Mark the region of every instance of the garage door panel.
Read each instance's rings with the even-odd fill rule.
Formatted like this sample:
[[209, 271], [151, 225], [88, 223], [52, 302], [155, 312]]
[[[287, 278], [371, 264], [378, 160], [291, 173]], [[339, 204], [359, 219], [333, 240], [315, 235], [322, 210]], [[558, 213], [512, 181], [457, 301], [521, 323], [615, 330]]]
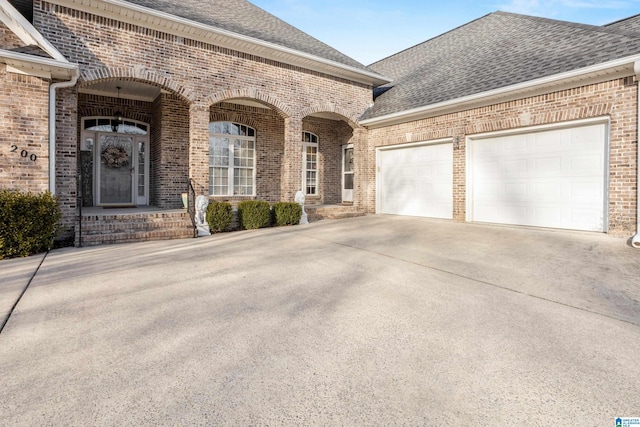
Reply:
[[442, 144], [401, 147], [389, 150], [380, 150], [378, 156], [378, 171], [377, 175], [378, 189], [378, 212], [391, 214], [443, 218], [452, 218], [453, 208], [453, 153], [452, 144]]
[[562, 173], [563, 158], [559, 157], [555, 156], [556, 157], [539, 157], [534, 159], [533, 166], [533, 171], [532, 171], [535, 176], [539, 176], [558, 175]]
[[604, 162], [603, 155], [580, 155], [578, 154], [571, 157], [571, 171], [577, 174], [582, 173], [582, 174], [587, 173], [588, 175], [591, 171], [601, 169]]
[[604, 231], [606, 170], [605, 133], [606, 126], [601, 124], [573, 128], [499, 137], [483, 140], [470, 141], [469, 147], [470, 181], [468, 197], [470, 201], [470, 220], [475, 221], [599, 231]]

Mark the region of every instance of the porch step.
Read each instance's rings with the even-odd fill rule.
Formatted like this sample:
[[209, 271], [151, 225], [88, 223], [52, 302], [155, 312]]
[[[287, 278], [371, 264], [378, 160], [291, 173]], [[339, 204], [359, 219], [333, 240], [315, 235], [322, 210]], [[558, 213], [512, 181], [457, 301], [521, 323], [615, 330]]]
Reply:
[[[130, 213], [122, 213], [112, 214], [107, 212], [98, 214], [94, 213], [82, 216], [82, 228], [81, 237], [83, 246], [90, 246], [104, 244], [136, 242], [141, 241], [177, 239], [194, 237], [194, 231], [191, 221], [187, 212], [183, 210], [174, 210], [170, 211], [161, 211]], [[79, 244], [80, 232], [80, 224], [76, 223], [76, 244]]]
[[361, 216], [365, 216], [365, 212], [349, 204], [341, 204], [339, 205], [305, 205], [305, 212], [306, 210], [310, 222], [325, 219], [338, 219]]

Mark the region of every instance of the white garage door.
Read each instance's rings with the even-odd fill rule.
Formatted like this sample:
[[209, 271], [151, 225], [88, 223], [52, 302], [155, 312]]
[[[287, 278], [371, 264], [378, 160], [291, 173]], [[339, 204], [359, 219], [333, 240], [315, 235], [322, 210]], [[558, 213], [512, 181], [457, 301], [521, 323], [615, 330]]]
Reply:
[[606, 124], [594, 124], [563, 129], [474, 140], [469, 141], [468, 210], [468, 220], [473, 221], [594, 231], [606, 231], [606, 211], [605, 204], [606, 190]]
[[392, 149], [379, 149], [377, 159], [377, 213], [443, 218], [452, 219], [453, 211], [453, 151], [451, 143], [434, 144], [394, 148]]

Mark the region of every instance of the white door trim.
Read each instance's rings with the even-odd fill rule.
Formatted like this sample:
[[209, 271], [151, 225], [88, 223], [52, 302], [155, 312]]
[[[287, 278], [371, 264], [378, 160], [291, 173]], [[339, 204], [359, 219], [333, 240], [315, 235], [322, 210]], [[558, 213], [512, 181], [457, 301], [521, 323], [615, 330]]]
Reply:
[[144, 154], [145, 154], [143, 167], [144, 169], [144, 195], [142, 196], [138, 195], [139, 179], [139, 175], [138, 171], [139, 163], [139, 158], [136, 158], [135, 185], [135, 191], [136, 205], [141, 206], [145, 206], [149, 204], [149, 169], [150, 143], [148, 135], [136, 137], [136, 156], [138, 156], [137, 143], [144, 143]]
[[[345, 176], [348, 172], [345, 172], [345, 154], [346, 150], [350, 149], [354, 150], [354, 144], [346, 144], [341, 146], [341, 198], [342, 202], [348, 202], [350, 203], [354, 201], [354, 189], [345, 189]], [[352, 175], [352, 183], [355, 187], [355, 170], [353, 170], [349, 173]]]

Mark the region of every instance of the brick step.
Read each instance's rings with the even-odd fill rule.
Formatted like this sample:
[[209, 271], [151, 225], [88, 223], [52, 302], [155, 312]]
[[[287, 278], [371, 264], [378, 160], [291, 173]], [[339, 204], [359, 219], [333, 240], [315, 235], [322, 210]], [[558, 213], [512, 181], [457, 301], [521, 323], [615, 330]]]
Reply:
[[305, 206], [305, 209], [308, 215], [309, 221], [316, 221], [324, 219], [338, 219], [361, 216], [366, 214], [362, 211], [357, 209], [349, 205], [336, 205], [332, 206], [321, 206], [317, 207], [309, 206]]
[[96, 215], [82, 215], [83, 222], [101, 221], [108, 222], [118, 221], [139, 222], [158, 222], [165, 221], [169, 219], [185, 220], [189, 220], [189, 216], [187, 212], [168, 212], [166, 213], [155, 213], [133, 214]]
[[191, 220], [172, 221], [156, 222], [128, 222], [124, 221], [114, 222], [82, 222], [82, 234], [95, 234], [119, 232], [132, 231], [148, 231], [162, 229], [169, 229], [192, 228]]
[[136, 242], [158, 240], [166, 240], [188, 238], [193, 238], [193, 228], [184, 228], [180, 229], [167, 229], [147, 231], [125, 232], [87, 235], [82, 234], [82, 246], [91, 246], [105, 244], [127, 243]]
[[[103, 244], [135, 242], [140, 241], [177, 239], [193, 237], [194, 231], [189, 214], [184, 210], [137, 212], [116, 213], [102, 212], [98, 214], [93, 213], [82, 215], [82, 244], [87, 246]], [[80, 237], [79, 223], [77, 223], [76, 239]]]

